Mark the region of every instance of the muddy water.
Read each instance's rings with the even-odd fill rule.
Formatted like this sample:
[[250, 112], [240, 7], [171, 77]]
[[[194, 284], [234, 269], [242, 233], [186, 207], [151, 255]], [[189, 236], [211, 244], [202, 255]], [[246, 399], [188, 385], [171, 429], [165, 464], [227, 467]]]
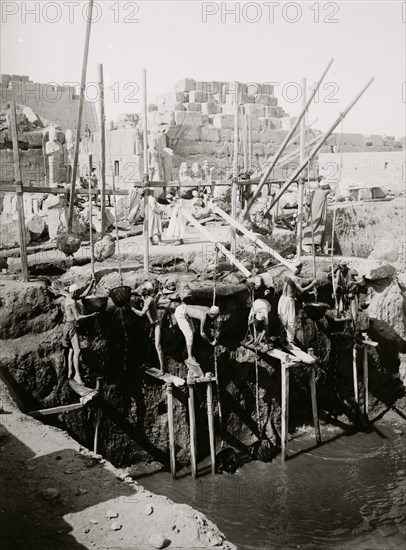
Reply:
[[329, 443], [315, 449], [311, 449], [311, 440], [300, 438], [289, 443], [290, 452], [297, 455], [283, 464], [279, 457], [272, 463], [251, 462], [240, 468], [236, 474], [205, 475], [194, 481], [188, 475], [172, 482], [168, 473], [160, 473], [140, 479], [140, 483], [152, 491], [166, 495], [177, 502], [185, 502], [206, 514], [225, 534], [227, 538], [241, 549], [248, 550], [332, 549], [361, 550], [405, 548], [406, 510], [406, 436], [385, 425], [375, 425], [374, 432], [349, 435], [336, 432], [323, 436]]

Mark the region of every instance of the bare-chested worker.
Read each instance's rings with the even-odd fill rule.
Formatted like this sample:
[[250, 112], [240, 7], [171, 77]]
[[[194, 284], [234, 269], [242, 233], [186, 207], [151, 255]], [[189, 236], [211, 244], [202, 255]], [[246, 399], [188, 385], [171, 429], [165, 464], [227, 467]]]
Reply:
[[186, 362], [190, 363], [193, 366], [198, 367], [199, 365], [192, 354], [194, 335], [194, 328], [193, 319], [199, 320], [200, 325], [200, 336], [208, 343], [214, 347], [216, 344], [216, 340], [211, 340], [204, 331], [204, 327], [207, 317], [214, 319], [219, 315], [219, 309], [217, 306], [207, 307], [209, 306], [194, 305], [187, 303], [190, 299], [190, 296], [185, 296], [182, 301], [182, 304], [177, 307], [175, 311], [175, 317], [179, 327], [185, 338], [188, 356]]
[[84, 385], [81, 377], [80, 368], [80, 346], [78, 334], [78, 321], [81, 319], [98, 316], [97, 312], [87, 315], [83, 315], [79, 314], [77, 301], [87, 296], [95, 283], [93, 279], [83, 293], [79, 294], [80, 287], [75, 284], [70, 285], [68, 292], [60, 290], [60, 293], [65, 296], [63, 307], [65, 318], [64, 323], [62, 343], [64, 347], [68, 350], [68, 378], [73, 378], [79, 385]]
[[157, 305], [160, 295], [160, 293], [153, 297], [154, 288], [152, 283], [145, 282], [141, 291], [143, 299], [143, 307], [141, 311], [131, 306], [132, 311], [137, 315], [141, 317], [146, 316], [153, 330], [155, 347], [158, 356], [160, 367], [160, 375], [165, 374], [165, 368], [164, 357], [161, 345], [161, 323], [158, 316]]
[[316, 285], [317, 281], [315, 278], [308, 286], [303, 287], [299, 277], [302, 267], [302, 262], [295, 262], [296, 274], [286, 276], [283, 283], [282, 294], [278, 303], [278, 315], [283, 328], [286, 332], [286, 336], [288, 344], [294, 344], [296, 327], [296, 315], [295, 300], [298, 295], [304, 292], [308, 291]]

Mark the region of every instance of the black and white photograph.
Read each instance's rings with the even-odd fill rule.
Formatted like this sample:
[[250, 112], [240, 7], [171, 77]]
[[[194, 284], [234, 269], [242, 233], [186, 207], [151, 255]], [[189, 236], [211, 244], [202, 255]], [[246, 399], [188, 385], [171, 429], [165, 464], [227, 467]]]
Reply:
[[199, 0], [2, 0], [0, 6], [0, 545], [3, 550], [404, 550], [406, 546], [406, 1], [398, 0], [203, 1]]

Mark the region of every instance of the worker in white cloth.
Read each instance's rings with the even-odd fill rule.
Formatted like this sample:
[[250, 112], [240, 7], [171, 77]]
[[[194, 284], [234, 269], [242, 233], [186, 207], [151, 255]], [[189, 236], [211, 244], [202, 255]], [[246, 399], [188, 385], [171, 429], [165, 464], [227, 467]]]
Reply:
[[157, 306], [161, 294], [159, 292], [154, 298], [154, 285], [148, 281], [144, 283], [144, 284], [141, 290], [141, 294], [143, 299], [143, 307], [141, 311], [131, 306], [132, 311], [137, 315], [141, 317], [146, 316], [151, 326], [151, 337], [154, 336], [154, 342], [160, 365], [160, 370], [159, 374], [162, 375], [165, 373], [165, 367], [164, 356], [161, 344], [161, 323], [158, 316]]
[[175, 309], [175, 317], [178, 325], [185, 338], [187, 351], [187, 358], [185, 362], [193, 367], [199, 367], [199, 364], [194, 357], [192, 352], [194, 339], [194, 334], [195, 330], [193, 320], [198, 320], [200, 325], [200, 336], [208, 343], [213, 346], [217, 344], [216, 340], [211, 340], [204, 331], [204, 326], [206, 322], [207, 318], [214, 319], [218, 316], [220, 312], [218, 306], [207, 307], [209, 306], [194, 305], [190, 304], [191, 295], [187, 294], [182, 299], [182, 303]]
[[249, 336], [246, 342], [247, 345], [254, 344], [259, 345], [264, 344], [269, 349], [270, 344], [269, 341], [269, 315], [271, 311], [271, 306], [268, 300], [272, 297], [272, 292], [267, 289], [264, 294], [264, 298], [259, 298], [254, 301], [251, 308], [248, 319], [248, 330]]
[[308, 291], [316, 285], [317, 281], [315, 278], [308, 286], [303, 286], [299, 277], [302, 267], [302, 263], [298, 260], [294, 265], [296, 269], [295, 274], [286, 276], [283, 282], [282, 293], [278, 303], [278, 315], [282, 326], [286, 334], [288, 345], [293, 345], [295, 340], [296, 328], [296, 307], [295, 300], [298, 295]]

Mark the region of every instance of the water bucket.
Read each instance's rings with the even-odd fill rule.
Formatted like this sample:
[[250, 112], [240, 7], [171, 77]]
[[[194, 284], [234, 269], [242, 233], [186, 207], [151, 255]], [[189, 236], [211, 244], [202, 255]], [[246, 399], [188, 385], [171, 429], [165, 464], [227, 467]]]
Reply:
[[88, 296], [83, 299], [83, 302], [86, 310], [89, 314], [97, 312], [103, 312], [107, 309], [108, 296], [102, 295], [91, 295], [93, 296]]
[[129, 305], [132, 290], [130, 286], [121, 285], [123, 286], [116, 287], [110, 290], [110, 296], [113, 302], [116, 306], [120, 308]]

